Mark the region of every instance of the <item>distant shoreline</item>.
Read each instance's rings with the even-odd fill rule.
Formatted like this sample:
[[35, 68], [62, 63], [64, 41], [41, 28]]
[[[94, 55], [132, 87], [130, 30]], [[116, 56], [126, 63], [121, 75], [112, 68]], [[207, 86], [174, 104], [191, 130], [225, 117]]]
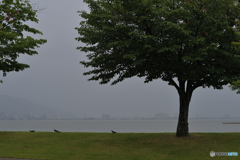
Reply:
[[223, 124], [240, 124], [240, 122], [223, 122]]

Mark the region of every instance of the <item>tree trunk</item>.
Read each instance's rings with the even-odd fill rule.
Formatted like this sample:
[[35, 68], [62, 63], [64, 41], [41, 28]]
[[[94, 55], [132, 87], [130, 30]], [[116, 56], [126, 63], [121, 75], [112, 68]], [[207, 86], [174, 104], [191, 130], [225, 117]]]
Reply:
[[180, 82], [179, 87], [178, 93], [179, 93], [180, 108], [179, 113], [179, 117], [178, 122], [176, 135], [177, 137], [188, 136], [188, 130], [189, 132], [188, 124], [188, 120], [189, 106], [191, 99], [193, 90], [191, 89], [190, 84], [187, 88], [185, 92], [185, 82], [183, 83]]

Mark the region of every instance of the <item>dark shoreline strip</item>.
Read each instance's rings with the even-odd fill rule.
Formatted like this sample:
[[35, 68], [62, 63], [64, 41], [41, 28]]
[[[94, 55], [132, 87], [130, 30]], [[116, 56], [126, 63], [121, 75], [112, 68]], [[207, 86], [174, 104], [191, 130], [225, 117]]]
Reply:
[[240, 124], [240, 122], [223, 122], [223, 124]]

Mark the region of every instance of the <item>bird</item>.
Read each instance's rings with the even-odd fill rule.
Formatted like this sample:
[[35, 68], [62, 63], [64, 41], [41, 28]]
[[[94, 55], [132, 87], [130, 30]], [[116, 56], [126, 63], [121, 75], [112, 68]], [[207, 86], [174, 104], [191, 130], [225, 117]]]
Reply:
[[60, 131], [55, 129], [53, 130], [57, 133], [60, 133]]
[[28, 130], [31, 132], [35, 132], [35, 130]]
[[118, 133], [115, 131], [111, 130], [113, 134], [114, 133]]

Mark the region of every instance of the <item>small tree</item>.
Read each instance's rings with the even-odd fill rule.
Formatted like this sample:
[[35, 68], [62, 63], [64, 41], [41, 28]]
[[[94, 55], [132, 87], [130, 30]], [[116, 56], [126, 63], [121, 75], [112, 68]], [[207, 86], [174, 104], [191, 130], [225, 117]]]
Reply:
[[222, 89], [222, 86], [229, 84], [240, 79], [240, 55], [239, 48], [240, 44], [239, 23], [239, 14], [240, 8], [237, 0], [164, 0], [83, 0], [89, 5], [90, 13], [83, 11], [79, 12], [81, 17], [85, 19], [77, 29], [80, 36], [76, 40], [86, 43], [86, 46], [76, 48], [87, 53], [88, 61], [80, 61], [86, 67], [92, 67], [92, 70], [84, 73], [84, 75], [94, 75], [88, 80], [100, 80], [100, 84], [104, 84], [110, 82], [113, 78], [112, 85], [134, 76], [141, 77], [145, 77], [145, 82], [150, 82], [156, 79], [161, 79], [168, 82], [168, 84], [175, 87], [179, 95], [180, 104], [179, 117], [176, 136], [188, 136], [188, 120], [189, 106], [193, 92], [197, 87], [212, 87], [215, 89]]
[[31, 21], [37, 23], [38, 21], [36, 14], [37, 10], [34, 10], [27, 0], [2, 0], [0, 3], [0, 68], [3, 72], [3, 76], [6, 76], [7, 72], [24, 70], [25, 68], [29, 68], [30, 66], [26, 64], [20, 63], [17, 60], [17, 56], [18, 58], [20, 54], [24, 54], [33, 55], [38, 53], [35, 50], [35, 48], [42, 44], [46, 43], [47, 41], [43, 39], [35, 39], [29, 36], [24, 36], [25, 33], [42, 34], [40, 31], [27, 25], [27, 22]]

